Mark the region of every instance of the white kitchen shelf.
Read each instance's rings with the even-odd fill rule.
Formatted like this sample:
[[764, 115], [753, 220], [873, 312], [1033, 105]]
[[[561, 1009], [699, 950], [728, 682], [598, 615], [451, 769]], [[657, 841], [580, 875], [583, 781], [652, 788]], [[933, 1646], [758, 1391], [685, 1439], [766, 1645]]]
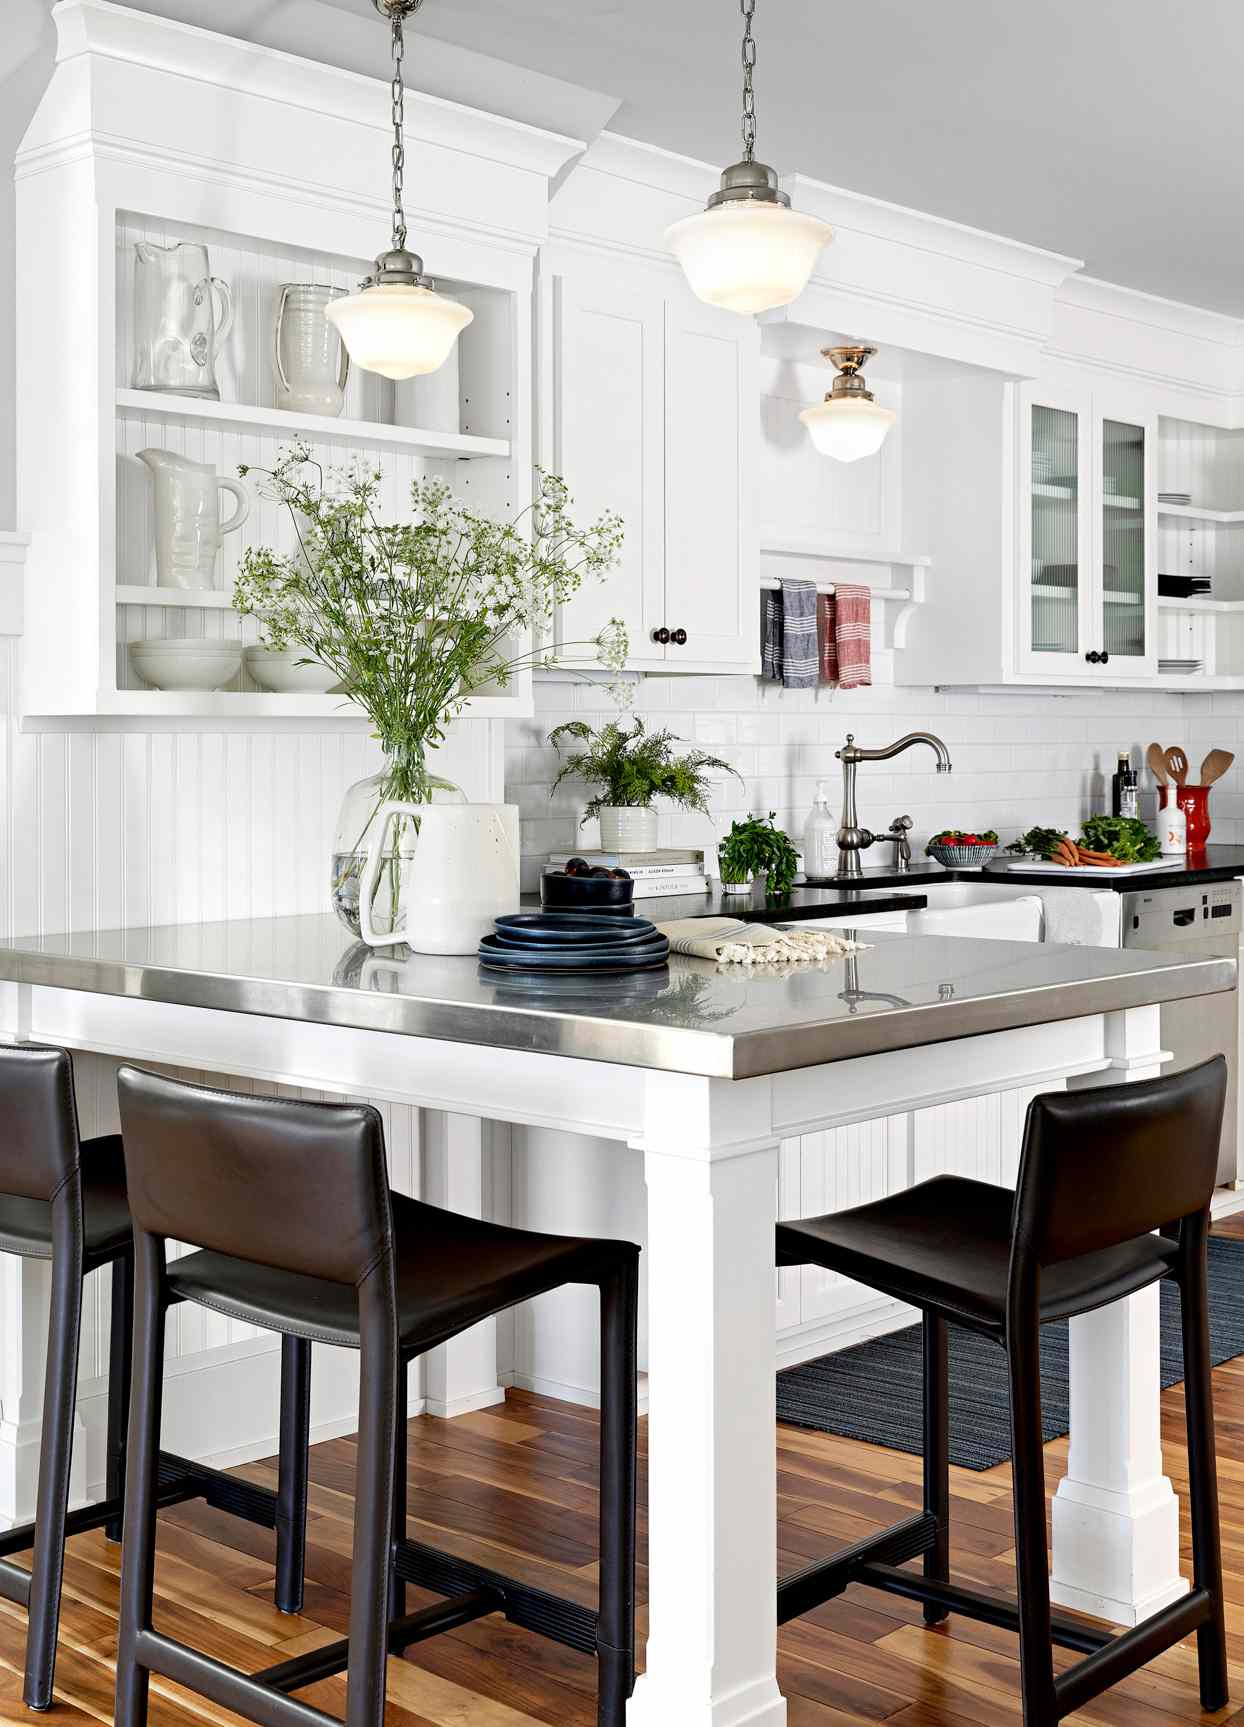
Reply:
[[302, 433], [319, 441], [335, 439], [356, 444], [404, 449], [433, 457], [457, 459], [511, 456], [510, 440], [418, 429], [386, 423], [301, 414], [231, 402], [204, 401], [153, 391], [118, 388], [116, 400], [118, 412], [125, 416], [174, 418], [209, 425], [255, 429], [293, 438]]
[[232, 595], [224, 590], [183, 590], [151, 584], [118, 584], [114, 591], [117, 604], [165, 607], [180, 609], [202, 609], [225, 610], [232, 609]]
[[761, 537], [760, 552], [838, 562], [855, 562], [883, 565], [895, 565], [913, 568], [927, 568], [933, 565], [933, 556], [900, 550], [868, 550], [850, 549], [833, 543], [773, 537]]
[[1244, 600], [1218, 600], [1195, 597], [1184, 599], [1161, 596], [1157, 602], [1158, 610], [1215, 614], [1244, 614]]
[[1161, 520], [1171, 519], [1209, 527], [1244, 525], [1244, 510], [1217, 510], [1193, 505], [1183, 506], [1158, 503], [1158, 515]]
[[[1076, 501], [1080, 494], [1068, 487], [1063, 487], [1047, 483], [1040, 483], [1032, 485], [1032, 494], [1034, 498], [1055, 501]], [[1105, 508], [1136, 510], [1141, 509], [1141, 500], [1133, 497], [1103, 492], [1101, 501]]]

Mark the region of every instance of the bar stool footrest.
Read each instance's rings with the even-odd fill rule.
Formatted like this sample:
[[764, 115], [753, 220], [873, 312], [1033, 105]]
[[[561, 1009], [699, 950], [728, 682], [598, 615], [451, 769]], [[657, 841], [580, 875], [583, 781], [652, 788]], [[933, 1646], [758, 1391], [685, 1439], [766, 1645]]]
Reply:
[[857, 1577], [860, 1570], [871, 1564], [895, 1566], [931, 1550], [937, 1539], [939, 1528], [937, 1520], [931, 1513], [921, 1513], [841, 1550], [828, 1560], [814, 1564], [779, 1581], [777, 1592], [777, 1620], [779, 1625], [801, 1616], [841, 1594]]
[[160, 1480], [182, 1478], [192, 1489], [187, 1498], [202, 1497], [210, 1505], [256, 1525], [270, 1529], [276, 1527], [277, 1496], [274, 1491], [224, 1472], [163, 1451], [160, 1455]]
[[[390, 1622], [386, 1642], [389, 1655], [398, 1654], [410, 1646], [503, 1610], [505, 1598], [496, 1590], [479, 1590], [429, 1607]], [[297, 1690], [343, 1671], [349, 1663], [349, 1642], [348, 1637], [307, 1652], [252, 1676], [252, 1682], [283, 1692]]]
[[1101, 1649], [1055, 1677], [1054, 1692], [1059, 1719], [1083, 1707], [1086, 1703], [1191, 1634], [1211, 1619], [1215, 1611], [1213, 1595], [1202, 1587], [1168, 1605], [1134, 1627], [1110, 1639]]
[[415, 1541], [403, 1540], [396, 1543], [394, 1564], [397, 1578], [448, 1597], [479, 1591], [491, 1591], [503, 1597], [501, 1609], [509, 1622], [587, 1655], [597, 1654], [597, 1610], [588, 1608], [455, 1556], [449, 1555]]
[[[926, 1578], [918, 1574], [883, 1565], [867, 1565], [858, 1571], [852, 1580], [866, 1586], [914, 1600], [935, 1604], [949, 1610], [1018, 1634], [1020, 1627], [1018, 1608], [1013, 1600], [954, 1584]], [[1051, 1612], [1051, 1638], [1055, 1644], [1089, 1655], [1115, 1641], [1116, 1633], [1089, 1625], [1058, 1612]]]

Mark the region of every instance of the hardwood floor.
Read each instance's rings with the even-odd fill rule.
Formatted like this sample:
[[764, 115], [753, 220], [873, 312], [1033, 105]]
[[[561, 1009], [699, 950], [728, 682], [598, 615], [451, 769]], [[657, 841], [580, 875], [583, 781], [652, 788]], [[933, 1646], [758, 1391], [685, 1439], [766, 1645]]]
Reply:
[[[423, 1416], [409, 1426], [410, 1532], [431, 1543], [590, 1602], [595, 1591], [596, 1423], [590, 1412], [525, 1393], [513, 1393], [504, 1408], [447, 1422]], [[1009, 1634], [959, 1618], [931, 1632], [914, 1604], [857, 1589], [783, 1630], [779, 1678], [789, 1701], [790, 1727], [991, 1727], [1019, 1720], [1016, 1641]], [[353, 1445], [341, 1439], [314, 1448], [306, 1605], [300, 1617], [283, 1617], [272, 1605], [273, 1537], [197, 1504], [160, 1515], [156, 1624], [215, 1657], [252, 1671], [341, 1635], [347, 1626]], [[492, 1619], [423, 1644], [389, 1666], [389, 1727], [595, 1727], [593, 1662]], [[919, 1503], [920, 1460], [860, 1444], [784, 1427], [777, 1432], [781, 1568], [790, 1569], [903, 1514]], [[1233, 1705], [1211, 1717], [1199, 1711], [1194, 1648], [1180, 1646], [1069, 1719], [1102, 1727], [1172, 1727], [1199, 1721], [1244, 1723], [1244, 1361], [1243, 1357], [1216, 1370], [1215, 1388]], [[43, 1719], [71, 1727], [111, 1721], [119, 1551], [98, 1532], [73, 1539], [68, 1552], [55, 1708]], [[959, 1575], [983, 1586], [1009, 1588], [1012, 1582], [1009, 1465], [984, 1473], [953, 1470], [953, 1561]], [[0, 1601], [0, 1721], [31, 1722], [20, 1697], [25, 1615]], [[188, 1727], [236, 1719], [162, 1680], [153, 1681], [152, 1727]], [[1187, 1492], [1181, 1386], [1162, 1397], [1166, 1465], [1181, 1497]], [[344, 1678], [334, 1678], [299, 1694], [339, 1717], [344, 1710]], [[1066, 1441], [1047, 1447], [1047, 1478], [1051, 1493], [1064, 1469]], [[266, 1462], [240, 1472], [273, 1483], [275, 1468]], [[1244, 1238], [1244, 1218], [1222, 1231]], [[411, 1590], [412, 1606], [433, 1599]]]

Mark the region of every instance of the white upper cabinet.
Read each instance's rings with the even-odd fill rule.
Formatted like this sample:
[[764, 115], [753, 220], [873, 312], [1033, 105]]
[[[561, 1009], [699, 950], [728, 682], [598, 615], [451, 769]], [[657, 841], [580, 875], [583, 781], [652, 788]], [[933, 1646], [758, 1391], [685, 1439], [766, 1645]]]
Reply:
[[1156, 436], [1155, 420], [1139, 403], [1086, 390], [1047, 392], [1035, 387], [1021, 392], [1019, 548], [1016, 590], [1017, 669], [1038, 679], [1054, 676], [1100, 683], [1152, 676], [1156, 670], [1156, 502], [1152, 474]]
[[559, 640], [565, 647], [592, 638], [610, 617], [622, 617], [630, 635], [632, 669], [699, 672], [758, 670], [758, 588], [751, 494], [758, 419], [757, 370], [759, 333], [753, 322], [699, 305], [671, 273], [553, 248], [542, 263], [546, 360], [539, 373], [553, 403], [544, 425], [545, 462], [564, 475], [575, 498], [576, 520], [587, 521], [609, 508], [625, 519], [625, 542], [618, 566], [605, 584], [585, 586], [561, 616]]

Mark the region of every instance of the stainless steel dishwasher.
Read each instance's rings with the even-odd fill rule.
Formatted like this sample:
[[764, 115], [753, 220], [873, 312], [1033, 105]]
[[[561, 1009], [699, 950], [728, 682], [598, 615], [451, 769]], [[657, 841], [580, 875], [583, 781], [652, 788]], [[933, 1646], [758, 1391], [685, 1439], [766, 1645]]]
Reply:
[[[1239, 880], [1132, 892], [1122, 895], [1122, 945], [1126, 948], [1153, 950], [1185, 950], [1200, 957], [1223, 955], [1239, 958], [1243, 884]], [[1240, 1144], [1238, 1091], [1240, 1006], [1238, 990], [1163, 1004], [1160, 1011], [1162, 1046], [1173, 1053], [1175, 1067], [1185, 1067], [1221, 1051], [1228, 1060], [1229, 1085], [1217, 1177], [1219, 1184], [1236, 1184], [1240, 1179]]]

